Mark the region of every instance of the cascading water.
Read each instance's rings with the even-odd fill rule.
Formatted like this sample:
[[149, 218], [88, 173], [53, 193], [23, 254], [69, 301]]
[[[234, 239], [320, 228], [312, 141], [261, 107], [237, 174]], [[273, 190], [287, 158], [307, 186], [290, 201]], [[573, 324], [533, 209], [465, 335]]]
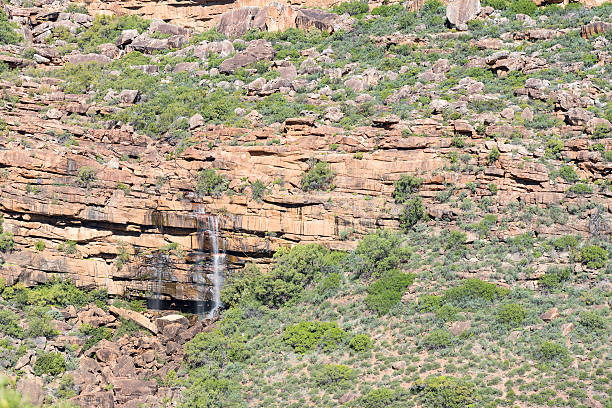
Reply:
[[[195, 212], [197, 223], [197, 231], [198, 249], [202, 252], [194, 270], [192, 277], [198, 288], [205, 288], [206, 281], [205, 276], [206, 272], [212, 270], [212, 298], [210, 302], [210, 308], [207, 315], [208, 318], [213, 318], [221, 305], [220, 298], [220, 292], [223, 284], [226, 256], [224, 242], [220, 237], [219, 232], [219, 220], [218, 216], [205, 214], [202, 208], [197, 208]], [[206, 268], [206, 262], [203, 252], [206, 247], [206, 240], [210, 243], [211, 268]], [[197, 314], [204, 315], [204, 303], [200, 302], [200, 309]], [[204, 299], [204, 293], [198, 293], [199, 299]]]

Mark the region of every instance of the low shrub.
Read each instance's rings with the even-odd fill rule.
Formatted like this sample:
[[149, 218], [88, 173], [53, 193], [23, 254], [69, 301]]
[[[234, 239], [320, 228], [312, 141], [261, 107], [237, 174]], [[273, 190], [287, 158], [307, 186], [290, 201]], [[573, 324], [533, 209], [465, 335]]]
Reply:
[[341, 364], [325, 364], [316, 366], [311, 369], [311, 379], [319, 386], [329, 386], [343, 384], [347, 383], [349, 380], [353, 380], [356, 376], [356, 371], [348, 366]]
[[502, 305], [498, 307], [497, 314], [496, 318], [498, 322], [507, 327], [514, 327], [518, 326], [523, 322], [527, 315], [527, 311], [524, 307], [520, 305], [515, 303], [510, 304]]
[[354, 273], [356, 277], [366, 278], [375, 277], [379, 277], [386, 271], [399, 268], [401, 264], [409, 259], [412, 253], [410, 249], [403, 244], [404, 239], [400, 234], [387, 230], [381, 230], [367, 235], [359, 242], [357, 247], [346, 259], [346, 268]]
[[422, 313], [427, 312], [433, 312], [442, 306], [443, 298], [442, 296], [426, 294], [419, 297], [417, 305], [417, 310]]
[[111, 329], [104, 327], [94, 327], [89, 324], [84, 324], [79, 327], [79, 331], [84, 335], [88, 337], [83, 345], [82, 350], [85, 351], [98, 344], [101, 340], [105, 339], [110, 340], [113, 334]]
[[359, 408], [387, 408], [400, 401], [405, 400], [406, 394], [403, 390], [395, 390], [388, 388], [379, 388], [371, 391], [357, 400], [355, 406]]
[[17, 44], [22, 40], [22, 36], [18, 34], [16, 30], [19, 27], [14, 23], [10, 22], [6, 13], [4, 9], [0, 9], [0, 44]]
[[399, 217], [399, 223], [401, 228], [406, 232], [410, 230], [419, 222], [427, 219], [427, 213], [420, 196], [415, 196], [407, 200], [401, 213]]
[[333, 322], [305, 321], [286, 327], [282, 337], [283, 342], [292, 347], [295, 352], [300, 353], [305, 353], [316, 348], [325, 351], [331, 350], [338, 347], [345, 342], [347, 335], [345, 331], [338, 327], [337, 323]]
[[97, 178], [95, 169], [91, 167], [87, 166], [83, 166], [78, 170], [77, 177], [77, 184], [82, 187], [86, 188], [90, 186]]
[[539, 284], [549, 289], [553, 289], [557, 288], [561, 286], [563, 282], [568, 281], [571, 275], [571, 271], [569, 267], [562, 268], [554, 267], [550, 267], [547, 271], [539, 280]]
[[190, 371], [189, 380], [189, 385], [182, 394], [183, 398], [180, 408], [211, 408], [234, 407], [242, 406], [245, 399], [241, 391], [241, 386], [237, 381], [223, 377], [218, 372], [203, 366], [202, 368]]
[[405, 290], [414, 282], [415, 274], [405, 273], [398, 270], [390, 270], [386, 272], [377, 280], [370, 285], [367, 290], [368, 294], [365, 299], [365, 303], [367, 308], [381, 316], [388, 313], [392, 307], [399, 303]]
[[220, 197], [228, 190], [229, 180], [222, 174], [218, 174], [215, 169], [204, 169], [198, 174], [196, 188], [196, 194], [203, 196], [209, 196]]
[[403, 175], [394, 183], [394, 187], [393, 198], [397, 204], [402, 204], [407, 202], [411, 198], [414, 193], [418, 192], [419, 189], [423, 182], [423, 179], [414, 176], [408, 175]]
[[0, 333], [4, 335], [20, 339], [24, 337], [24, 329], [20, 326], [19, 321], [18, 315], [9, 310], [3, 309], [0, 312]]
[[309, 170], [302, 176], [301, 187], [303, 191], [325, 190], [329, 190], [331, 187], [331, 183], [334, 177], [334, 174], [330, 167], [329, 163], [320, 161], [312, 160], [309, 165]]
[[608, 254], [606, 250], [600, 246], [594, 245], [589, 245], [582, 248], [580, 252], [580, 258], [581, 262], [589, 268], [594, 269], [598, 269], [603, 268], [606, 264], [608, 258]]
[[570, 353], [566, 347], [554, 342], [550, 341], [543, 341], [535, 350], [534, 354], [537, 359], [543, 362], [553, 362], [551, 363], [560, 362], [565, 363], [571, 360]]
[[352, 16], [366, 13], [369, 11], [368, 2], [360, 0], [352, 0], [354, 1], [344, 2], [339, 4], [333, 7], [332, 10], [333, 12], [341, 15], [346, 13]]
[[424, 348], [431, 350], [436, 350], [446, 348], [452, 345], [452, 334], [448, 330], [442, 329], [437, 329], [432, 331], [423, 338], [420, 345]]
[[373, 343], [369, 336], [365, 334], [358, 334], [353, 336], [349, 342], [349, 347], [355, 351], [359, 352], [366, 351], [372, 348]]
[[455, 408], [476, 407], [481, 398], [480, 394], [473, 383], [464, 379], [447, 376], [432, 376], [423, 381], [419, 381], [412, 387], [412, 391], [417, 394], [421, 402], [423, 408]]
[[500, 286], [480, 280], [480, 279], [473, 278], [464, 280], [462, 284], [446, 290], [443, 297], [443, 301], [455, 304], [463, 304], [470, 301], [492, 301], [503, 298], [509, 294], [509, 290]]
[[0, 377], [0, 406], [4, 408], [28, 408], [32, 406], [26, 402], [19, 393], [14, 390], [10, 385], [9, 379], [5, 377]]
[[66, 362], [63, 354], [54, 352], [46, 352], [41, 351], [37, 355], [36, 361], [33, 367], [34, 373], [38, 376], [45, 374], [49, 374], [55, 376], [64, 373], [66, 370]]
[[589, 330], [604, 330], [608, 328], [607, 319], [600, 313], [596, 311], [588, 311], [580, 313], [579, 321], [580, 325], [584, 327]]
[[244, 338], [240, 335], [226, 336], [221, 330], [218, 329], [207, 332], [199, 333], [189, 342], [185, 344], [184, 349], [187, 365], [192, 369], [203, 367], [211, 367], [222, 368], [230, 362], [241, 362], [247, 360], [249, 355]]
[[22, 305], [52, 306], [65, 307], [69, 305], [73, 305], [79, 307], [95, 301], [106, 301], [107, 295], [105, 290], [101, 290], [85, 291], [76, 287], [73, 283], [68, 280], [61, 280], [57, 279], [45, 284], [36, 286], [31, 288], [27, 288], [22, 284], [18, 284], [11, 287], [7, 287], [2, 294], [5, 299], [11, 300], [16, 303]]

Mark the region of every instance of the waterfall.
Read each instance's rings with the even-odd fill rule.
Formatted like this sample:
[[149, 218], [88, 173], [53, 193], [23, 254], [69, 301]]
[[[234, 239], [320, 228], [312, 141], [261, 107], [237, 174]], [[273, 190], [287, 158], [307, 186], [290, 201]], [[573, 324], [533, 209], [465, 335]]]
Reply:
[[[219, 217], [214, 215], [206, 215], [204, 211], [201, 207], [196, 209], [197, 233], [198, 249], [203, 252], [206, 247], [206, 240], [208, 240], [210, 248], [211, 261], [210, 268], [205, 267], [205, 257], [201, 256], [192, 276], [194, 283], [198, 284], [198, 287], [203, 288], [206, 282], [205, 275], [205, 271], [212, 271], [212, 298], [210, 302], [210, 309], [207, 315], [208, 318], [213, 318], [221, 305], [220, 298], [220, 293], [223, 283], [226, 259], [224, 241], [220, 239], [219, 230]], [[197, 313], [204, 316], [203, 302], [199, 302], [201, 305]], [[200, 299], [204, 299], [204, 293], [198, 293]]]

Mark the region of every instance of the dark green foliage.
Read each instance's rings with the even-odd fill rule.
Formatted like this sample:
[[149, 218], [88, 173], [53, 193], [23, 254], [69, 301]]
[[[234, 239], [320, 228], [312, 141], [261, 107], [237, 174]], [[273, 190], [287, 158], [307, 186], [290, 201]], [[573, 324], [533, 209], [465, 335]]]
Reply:
[[35, 363], [33, 367], [34, 373], [38, 376], [45, 374], [49, 374], [55, 376], [61, 374], [66, 371], [66, 362], [64, 357], [61, 353], [51, 352], [39, 352]]
[[433, 312], [442, 306], [443, 296], [431, 295], [427, 294], [419, 297], [418, 300], [417, 309], [421, 312]]
[[379, 388], [371, 391], [357, 400], [355, 406], [359, 408], [383, 408], [396, 407], [395, 403], [403, 399], [405, 395], [403, 391], [386, 388]]
[[315, 160], [316, 161], [311, 161], [309, 169], [302, 177], [301, 187], [303, 191], [324, 190], [329, 190], [334, 176], [334, 174], [330, 167], [329, 163]]
[[426, 210], [423, 204], [420, 196], [415, 196], [409, 199], [408, 199], [400, 215], [399, 220], [400, 225], [405, 232], [407, 232], [415, 226], [418, 222], [427, 218]]
[[356, 371], [345, 365], [341, 364], [325, 364], [316, 366], [311, 369], [311, 378], [317, 385], [326, 387], [341, 384], [345, 384], [356, 377]]
[[333, 322], [305, 321], [286, 327], [282, 339], [285, 343], [292, 347], [295, 352], [300, 353], [305, 353], [316, 348], [324, 351], [328, 351], [337, 348], [346, 341], [347, 335], [345, 331], [338, 327], [337, 323]]
[[496, 318], [498, 322], [507, 327], [515, 327], [520, 325], [527, 316], [527, 311], [524, 307], [520, 305], [515, 303], [510, 304], [502, 305], [498, 307], [497, 314]]
[[252, 199], [256, 201], [261, 202], [266, 192], [267, 187], [264, 183], [259, 180], [256, 180], [256, 181], [250, 184]]
[[355, 351], [359, 352], [368, 350], [372, 347], [373, 343], [369, 336], [365, 334], [357, 334], [351, 339], [349, 343], [349, 347]]
[[567, 182], [575, 182], [579, 180], [579, 178], [575, 170], [572, 166], [566, 165], [562, 165], [559, 170], [559, 173], [562, 178]]
[[319, 285], [317, 289], [319, 293], [325, 296], [330, 296], [336, 293], [340, 287], [342, 278], [339, 273], [331, 273], [324, 278]]
[[13, 337], [21, 339], [24, 335], [24, 329], [20, 325], [18, 316], [13, 312], [9, 310], [3, 309], [0, 312], [0, 333], [4, 335]]
[[480, 279], [473, 278], [464, 280], [462, 284], [451, 288], [446, 291], [443, 297], [444, 302], [448, 302], [459, 305], [472, 301], [493, 301], [504, 297], [509, 294], [509, 290], [500, 286], [480, 280]]
[[3, 226], [3, 224], [4, 220], [2, 216], [0, 216], [0, 252], [6, 252], [11, 251], [14, 247], [14, 241], [13, 234], [7, 231], [4, 231]]
[[244, 406], [244, 397], [241, 392], [241, 388], [239, 383], [233, 379], [229, 379], [224, 377], [220, 377], [219, 373], [206, 367], [190, 371], [189, 381], [190, 385], [183, 393], [183, 400], [180, 406], [182, 408], [223, 408]]
[[600, 330], [604, 330], [608, 329], [607, 319], [598, 311], [588, 311], [580, 313], [579, 322], [581, 326], [585, 327], [586, 329], [595, 331]]
[[534, 355], [537, 359], [543, 362], [547, 362], [554, 363], [558, 362], [565, 363], [569, 362], [571, 359], [570, 353], [566, 347], [557, 343], [550, 341], [543, 341], [535, 350]]
[[464, 379], [447, 376], [428, 377], [425, 381], [417, 382], [413, 387], [413, 391], [418, 395], [422, 403], [422, 408], [459, 408], [476, 407], [477, 402], [480, 400], [480, 395], [473, 383]]
[[252, 263], [248, 263], [243, 269], [226, 277], [221, 293], [221, 302], [226, 307], [232, 307], [237, 305], [242, 302], [246, 302], [251, 300], [255, 300], [255, 286], [263, 277], [262, 273], [256, 265]]
[[193, 369], [200, 367], [211, 367], [222, 368], [230, 362], [241, 362], [246, 360], [249, 355], [244, 338], [238, 334], [227, 337], [222, 331], [217, 329], [207, 332], [200, 333], [184, 346], [185, 356], [189, 367]]
[[493, 146], [493, 147], [490, 151], [487, 157], [489, 165], [495, 162], [499, 159], [500, 155], [500, 153], [499, 149], [495, 146]]
[[27, 311], [27, 316], [28, 327], [25, 333], [25, 337], [31, 338], [36, 337], [52, 337], [60, 333], [52, 325], [50, 316], [47, 312], [47, 309], [43, 307], [30, 307]]
[[404, 239], [400, 234], [387, 230], [380, 230], [376, 232], [366, 235], [352, 254], [347, 257], [346, 265], [348, 269], [354, 272], [355, 276], [367, 279], [371, 277], [379, 277], [386, 271], [399, 268], [403, 262], [407, 261], [411, 255], [411, 250], [403, 244]]
[[432, 350], [436, 350], [446, 348], [452, 345], [452, 334], [448, 330], [442, 329], [437, 329], [432, 331], [424, 337], [421, 343], [421, 346], [427, 349]]
[[9, 22], [8, 17], [4, 10], [5, 9], [0, 8], [0, 44], [15, 44], [19, 43], [22, 39], [21, 35], [16, 32], [17, 25], [13, 23]]
[[369, 12], [368, 2], [359, 0], [352, 0], [352, 1], [341, 3], [333, 7], [332, 10], [333, 12], [341, 15], [346, 13], [352, 16], [361, 14]]
[[89, 187], [97, 178], [95, 169], [89, 166], [85, 166], [78, 169], [77, 180], [77, 184], [82, 187]]
[[198, 195], [219, 197], [228, 190], [229, 180], [224, 175], [219, 173], [214, 169], [206, 169], [199, 172], [196, 187], [196, 191]]
[[84, 324], [79, 327], [79, 331], [84, 335], [88, 337], [84, 344], [82, 350], [85, 351], [97, 344], [104, 339], [110, 340], [112, 337], [112, 331], [110, 328], [102, 327], [94, 327], [88, 324]]
[[532, 16], [536, 14], [537, 10], [537, 6], [533, 1], [529, 0], [483, 0], [482, 5], [485, 6], [490, 6], [498, 10], [507, 11], [513, 14], [526, 14]]
[[405, 290], [414, 282], [415, 274], [404, 273], [395, 269], [384, 272], [382, 276], [368, 287], [368, 294], [365, 299], [365, 303], [368, 308], [380, 316], [386, 314], [394, 306], [399, 303]]
[[570, 267], [560, 268], [556, 267], [552, 267], [547, 270], [547, 272], [539, 279], [539, 283], [549, 289], [553, 289], [557, 288], [561, 286], [563, 282], [568, 281], [571, 275]]
[[577, 183], [569, 188], [568, 191], [575, 194], [580, 195], [592, 194], [593, 192], [593, 187], [587, 183], [581, 182]]
[[6, 288], [2, 295], [6, 299], [11, 300], [18, 304], [23, 305], [52, 306], [65, 307], [69, 305], [82, 306], [94, 301], [105, 301], [107, 296], [105, 290], [84, 291], [76, 287], [73, 283], [68, 280], [54, 280], [49, 283], [31, 288], [27, 288], [21, 284]]
[[58, 250], [67, 254], [75, 254], [76, 252], [76, 241], [70, 240], [68, 240], [63, 243], [59, 244], [57, 248]]
[[556, 250], [569, 250], [574, 248], [577, 247], [578, 243], [578, 239], [576, 237], [567, 235], [556, 239], [553, 244]]
[[580, 256], [581, 262], [589, 268], [596, 269], [603, 268], [606, 264], [608, 258], [608, 254], [606, 250], [599, 246], [595, 245], [589, 245], [582, 248], [580, 252]]
[[402, 175], [394, 184], [395, 190], [394, 188], [393, 197], [396, 203], [399, 204], [405, 203], [411, 198], [414, 193], [418, 192], [423, 180], [420, 178], [409, 175]]

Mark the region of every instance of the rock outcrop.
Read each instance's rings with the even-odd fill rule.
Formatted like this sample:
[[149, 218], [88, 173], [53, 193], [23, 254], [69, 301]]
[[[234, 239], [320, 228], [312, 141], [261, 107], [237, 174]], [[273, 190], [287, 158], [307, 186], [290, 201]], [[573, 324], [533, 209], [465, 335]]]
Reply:
[[481, 9], [480, 0], [456, 0], [448, 3], [446, 10], [446, 16], [449, 24], [459, 29], [466, 30], [467, 28], [467, 22], [476, 17], [480, 13]]

